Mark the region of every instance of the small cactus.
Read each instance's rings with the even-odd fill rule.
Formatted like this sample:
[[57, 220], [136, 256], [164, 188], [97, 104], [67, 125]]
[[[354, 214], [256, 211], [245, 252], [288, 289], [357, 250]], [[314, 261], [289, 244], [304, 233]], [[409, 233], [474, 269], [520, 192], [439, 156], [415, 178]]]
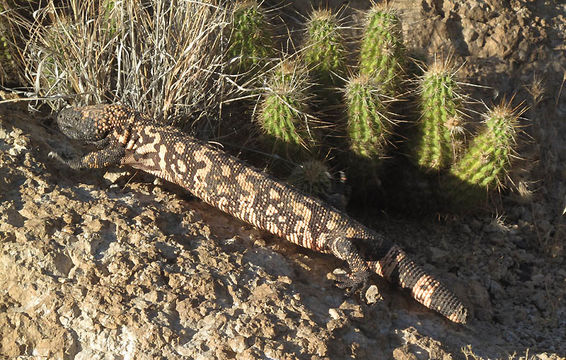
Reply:
[[9, 70], [14, 68], [15, 64], [10, 53], [9, 48], [8, 50], [9, 44], [7, 38], [3, 36], [0, 36], [0, 66], [1, 72], [3, 76], [7, 76], [10, 74], [3, 74], [6, 70], [7, 69]]
[[332, 179], [327, 167], [321, 161], [315, 160], [311, 160], [303, 163], [294, 169], [288, 179], [288, 182], [298, 188], [307, 193], [324, 199], [330, 194], [332, 185]]
[[307, 24], [306, 40], [304, 46], [304, 58], [306, 63], [312, 70], [316, 81], [324, 85], [336, 85], [345, 68], [345, 49], [343, 43], [343, 39], [340, 33], [338, 20], [335, 15], [328, 10], [317, 10], [313, 11]]
[[351, 150], [356, 157], [366, 160], [377, 161], [384, 156], [386, 146], [394, 125], [394, 121], [388, 117], [387, 106], [381, 94], [382, 88], [377, 81], [366, 75], [362, 75], [353, 78], [348, 81], [345, 94], [348, 119], [347, 124], [347, 131], [350, 143]]
[[0, 84], [4, 85], [4, 84], [16, 81], [16, 64], [12, 55], [11, 50], [11, 45], [9, 40], [7, 36], [8, 32], [7, 29], [9, 25], [3, 16], [8, 16], [3, 14], [4, 10], [0, 3], [0, 70]]
[[263, 65], [269, 58], [273, 56], [273, 48], [271, 38], [267, 30], [269, 26], [264, 14], [257, 1], [253, 0], [238, 1], [234, 7], [233, 18], [233, 25], [232, 32], [230, 36], [230, 45], [228, 51], [228, 57], [235, 62], [235, 69], [238, 71], [249, 71], [255, 66]]
[[366, 20], [361, 43], [359, 67], [360, 69], [360, 74], [371, 76], [388, 86], [384, 89], [387, 95], [394, 95], [402, 77], [404, 59], [402, 33], [400, 21], [396, 12], [392, 9], [382, 5], [376, 4], [369, 11]]
[[120, 21], [119, 15], [115, 14], [119, 10], [120, 4], [117, 4], [117, 0], [104, 0], [100, 3], [99, 16], [99, 21], [102, 21], [106, 23], [106, 28], [110, 36], [114, 36], [117, 32], [121, 22]]
[[486, 196], [489, 191], [501, 187], [505, 177], [510, 169], [511, 159], [514, 152], [513, 148], [516, 141], [518, 119], [520, 112], [512, 108], [509, 103], [503, 102], [491, 110], [485, 116], [485, 129], [475, 137], [472, 143], [464, 154], [450, 169], [451, 178], [448, 182], [449, 190], [453, 199], [458, 200], [470, 201], [480, 200]]
[[268, 81], [267, 86], [269, 90], [263, 96], [258, 117], [258, 122], [265, 133], [275, 141], [276, 145], [282, 145], [286, 148], [284, 152], [294, 152], [302, 148], [306, 150], [312, 142], [312, 136], [310, 132], [306, 105], [307, 101], [306, 91], [309, 85], [306, 72], [302, 66], [296, 62], [288, 59], [281, 62], [276, 68], [273, 75]]
[[455, 72], [449, 64], [449, 60], [442, 62], [435, 60], [434, 64], [427, 69], [419, 80], [419, 97], [421, 116], [418, 126], [418, 130], [415, 148], [415, 156], [418, 164], [422, 169], [437, 171], [448, 168], [454, 161], [463, 141], [463, 122], [461, 110], [462, 104], [462, 98], [458, 84], [455, 79]]

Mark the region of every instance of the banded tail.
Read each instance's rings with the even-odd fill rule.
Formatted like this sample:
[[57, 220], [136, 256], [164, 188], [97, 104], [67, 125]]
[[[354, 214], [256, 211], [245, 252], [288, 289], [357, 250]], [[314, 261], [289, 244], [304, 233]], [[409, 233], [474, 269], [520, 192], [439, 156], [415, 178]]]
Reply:
[[455, 295], [430, 275], [426, 273], [423, 269], [412, 260], [408, 256], [402, 249], [394, 244], [380, 261], [367, 261], [368, 267], [390, 282], [397, 285], [402, 288], [410, 290], [412, 297], [426, 307], [438, 312], [450, 320], [457, 323], [465, 324], [467, 320], [468, 310]]

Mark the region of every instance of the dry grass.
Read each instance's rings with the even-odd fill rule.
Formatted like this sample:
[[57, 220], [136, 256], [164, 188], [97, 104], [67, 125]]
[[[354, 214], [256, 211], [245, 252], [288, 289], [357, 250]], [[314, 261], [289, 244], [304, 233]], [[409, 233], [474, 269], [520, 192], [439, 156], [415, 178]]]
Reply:
[[58, 7], [52, 2], [35, 10], [33, 18], [20, 15], [15, 10], [6, 15], [12, 29], [27, 39], [20, 45], [25, 78], [32, 86], [36, 96], [46, 97], [45, 103], [55, 110], [70, 105], [119, 102], [133, 107], [157, 119], [189, 126], [199, 125], [210, 130], [219, 125], [200, 119], [218, 119], [224, 103], [231, 99], [244, 97], [251, 92], [242, 84], [236, 85], [239, 77], [226, 74], [227, 61], [225, 54], [229, 43], [231, 8], [219, 6], [218, 1], [176, 0], [172, 1], [158, 0], [67, 0], [67, 6]]

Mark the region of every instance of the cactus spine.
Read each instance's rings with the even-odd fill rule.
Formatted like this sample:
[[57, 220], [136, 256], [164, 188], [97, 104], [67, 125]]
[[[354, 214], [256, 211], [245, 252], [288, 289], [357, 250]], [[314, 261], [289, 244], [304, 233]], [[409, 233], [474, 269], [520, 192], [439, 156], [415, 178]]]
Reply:
[[403, 48], [402, 32], [399, 17], [393, 9], [381, 5], [375, 4], [369, 11], [367, 16], [361, 43], [359, 69], [360, 67], [360, 74], [371, 76], [388, 86], [384, 89], [388, 95], [393, 95], [399, 84], [403, 72], [402, 68], [404, 55]]
[[264, 14], [256, 0], [238, 1], [234, 7], [233, 18], [233, 28], [230, 37], [230, 46], [228, 50], [228, 55], [230, 59], [235, 59], [236, 70], [241, 71], [248, 71], [255, 66], [262, 65], [273, 55], [273, 50], [271, 38], [266, 29], [269, 27]]
[[312, 13], [307, 25], [307, 32], [306, 36], [304, 57], [306, 62], [319, 82], [324, 85], [336, 85], [340, 75], [344, 73], [344, 65], [345, 50], [342, 37], [339, 31], [339, 25], [336, 16], [328, 10], [315, 10]]
[[418, 126], [416, 150], [416, 159], [419, 166], [426, 170], [436, 171], [448, 168], [453, 162], [461, 146], [463, 138], [463, 122], [461, 113], [462, 97], [459, 93], [459, 87], [455, 79], [455, 74], [448, 61], [442, 62], [435, 60], [434, 64], [428, 68], [420, 79], [419, 84], [420, 90], [419, 97], [421, 116]]
[[355, 156], [362, 159], [375, 161], [384, 156], [384, 150], [394, 125], [393, 121], [387, 117], [387, 107], [383, 100], [381, 93], [382, 89], [379, 83], [373, 79], [365, 75], [360, 75], [349, 80], [346, 86], [346, 102], [348, 119], [347, 126], [347, 130], [350, 141], [350, 148]]
[[454, 181], [450, 181], [451, 190], [455, 194], [454, 198], [475, 200], [486, 195], [489, 190], [500, 187], [509, 169], [516, 139], [518, 118], [521, 113], [511, 108], [509, 103], [503, 102], [491, 110], [485, 115], [485, 127], [482, 132], [475, 137], [472, 143], [463, 156], [449, 169]]

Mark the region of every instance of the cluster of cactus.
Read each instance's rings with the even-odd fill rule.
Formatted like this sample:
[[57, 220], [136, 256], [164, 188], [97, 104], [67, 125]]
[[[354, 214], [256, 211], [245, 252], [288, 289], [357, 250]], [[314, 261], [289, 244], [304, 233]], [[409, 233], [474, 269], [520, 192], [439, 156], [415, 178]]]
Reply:
[[[320, 152], [314, 139], [324, 138], [313, 125], [318, 117], [308, 113], [319, 104], [340, 105], [343, 109], [343, 125], [346, 129], [351, 156], [345, 157], [349, 163], [352, 159], [366, 168], [367, 164], [378, 165], [386, 153], [390, 137], [394, 129], [395, 121], [390, 117], [389, 105], [396, 89], [393, 80], [381, 77], [382, 73], [399, 74], [398, 69], [391, 73], [386, 66], [393, 61], [400, 67], [401, 59], [390, 60], [387, 50], [381, 56], [385, 60], [370, 64], [367, 58], [371, 52], [377, 51], [366, 46], [366, 57], [360, 56], [360, 74], [351, 76], [341, 91], [337, 86], [342, 85], [347, 68], [345, 44], [338, 17], [329, 10], [314, 10], [308, 20], [301, 48], [291, 62], [287, 54], [263, 81], [265, 85], [257, 113], [257, 122], [269, 140], [275, 143], [273, 150], [289, 158], [298, 153], [297, 149], [307, 149], [309, 156]], [[263, 13], [256, 1], [244, 1], [236, 6], [229, 56], [251, 54], [274, 53], [265, 49], [266, 42], [260, 39], [270, 38], [263, 30], [269, 27], [264, 17], [254, 15]], [[386, 8], [374, 6], [373, 16], [397, 20], [385, 21], [368, 21], [365, 43], [376, 43], [393, 44], [395, 56], [401, 54], [401, 39], [394, 38], [402, 35], [398, 29], [399, 22], [395, 13]], [[243, 29], [253, 29], [253, 36], [247, 35], [242, 40]], [[383, 22], [386, 28], [382, 30], [376, 28]], [[249, 71], [249, 66], [239, 71]], [[308, 96], [308, 89], [315, 95]], [[306, 106], [313, 102], [315, 106]], [[304, 155], [298, 158], [304, 160]]]
[[419, 102], [421, 118], [417, 125], [417, 133], [414, 139], [413, 157], [418, 166], [426, 172], [434, 172], [441, 175], [440, 180], [439, 195], [446, 200], [462, 207], [472, 206], [483, 201], [491, 190], [499, 188], [511, 166], [511, 157], [515, 143], [519, 113], [513, 110], [510, 104], [503, 102], [485, 114], [484, 128], [473, 138], [469, 146], [465, 147], [463, 105], [464, 94], [455, 78], [456, 74], [449, 58], [444, 61], [434, 60], [433, 64], [426, 69], [419, 80]]
[[[307, 22], [303, 45], [295, 61], [282, 60], [265, 82], [268, 90], [263, 93], [257, 122], [267, 135], [288, 146], [310, 148], [310, 156], [316, 154], [312, 128], [306, 104], [308, 89], [317, 92], [319, 103], [336, 103], [319, 97], [338, 97], [337, 87], [343, 87], [341, 105], [344, 110], [340, 119], [347, 138], [350, 156], [337, 158], [348, 160], [347, 167], [357, 174], [350, 177], [374, 176], [387, 153], [398, 122], [392, 114], [391, 107], [401, 95], [405, 77], [404, 66], [407, 62], [402, 37], [401, 24], [398, 14], [390, 8], [382, 5], [374, 5], [367, 14], [360, 44], [358, 64], [348, 70], [343, 35], [340, 31], [340, 20], [330, 10], [314, 10]], [[467, 202], [481, 198], [478, 194], [484, 194], [501, 184], [509, 168], [516, 131], [517, 114], [506, 105], [498, 106], [486, 115], [485, 128], [466, 147], [464, 133], [464, 95], [458, 82], [452, 61], [448, 59], [435, 61], [423, 70], [423, 75], [418, 78], [418, 107], [420, 115], [413, 138], [408, 141], [409, 153], [415, 164], [426, 173], [441, 174], [439, 191], [443, 199]], [[321, 194], [326, 192], [328, 177], [311, 175], [324, 173], [316, 160], [297, 167], [290, 179], [306, 191]], [[261, 54], [265, 43], [259, 40], [256, 45], [248, 42], [249, 48], [239, 47], [250, 54]], [[257, 2], [246, 1], [247, 10], [239, 12], [259, 12]], [[344, 79], [346, 73], [351, 74], [342, 85], [339, 80]], [[254, 38], [261, 39], [267, 35], [258, 33]], [[256, 25], [258, 29], [266, 29], [266, 24]], [[287, 150], [287, 159], [298, 160], [290, 157]], [[312, 168], [321, 171], [305, 171]]]
[[400, 97], [400, 86], [403, 76], [404, 51], [399, 17], [393, 9], [380, 4], [376, 4], [367, 12], [361, 43], [358, 66], [359, 72], [358, 76], [351, 76], [347, 84], [345, 93], [347, 113], [347, 130], [351, 151], [355, 157], [364, 160], [365, 164], [379, 165], [387, 153], [387, 146], [392, 135], [397, 122], [390, 112], [391, 103]]
[[[403, 43], [401, 23], [398, 13], [389, 7], [375, 3], [367, 12], [363, 24], [348, 33], [345, 20], [329, 10], [313, 10], [308, 20], [298, 49], [294, 49], [295, 39], [280, 39], [282, 44], [276, 45], [275, 28], [270, 25], [266, 10], [258, 0], [239, 0], [233, 4], [227, 1], [221, 21], [218, 34], [226, 36], [221, 39], [214, 37], [220, 53], [214, 62], [232, 73], [228, 76], [221, 76], [258, 99], [253, 112], [257, 124], [274, 151], [290, 162], [300, 163], [290, 180], [306, 191], [323, 196], [329, 192], [329, 177], [325, 166], [315, 158], [322, 153], [333, 167], [345, 168], [352, 181], [365, 177], [362, 182], [370, 186], [383, 169], [384, 159], [391, 157], [395, 134], [401, 127], [395, 112], [410, 83], [404, 67], [409, 63]], [[507, 104], [496, 107], [486, 115], [485, 128], [467, 143], [464, 134], [464, 96], [456, 78], [454, 68], [449, 61], [436, 61], [424, 69], [418, 80], [418, 92], [414, 93], [420, 114], [414, 133], [404, 145], [417, 170], [427, 179], [433, 174], [438, 183], [439, 192], [447, 198], [465, 201], [479, 198], [502, 183], [508, 171], [516, 135], [517, 112]], [[45, 44], [30, 48], [37, 54], [43, 76], [34, 82], [49, 93], [61, 93], [62, 74], [82, 74], [75, 69], [77, 61], [70, 63], [61, 55], [72, 37], [89, 39], [91, 30], [100, 28], [62, 17], [56, 26], [48, 21], [49, 12], [43, 11], [46, 22], [39, 33]], [[97, 56], [91, 65], [98, 70], [89, 72], [100, 78], [99, 85], [88, 87], [92, 80], [75, 77], [66, 82], [69, 93], [95, 93], [96, 88], [110, 89], [114, 60], [110, 53], [119, 29], [115, 27], [120, 2], [105, 0], [84, 11], [95, 11], [97, 22], [105, 24], [104, 30], [95, 33], [108, 38], [103, 42], [94, 37], [78, 50], [79, 57], [85, 50], [94, 49], [104, 56]], [[360, 33], [358, 56], [348, 56], [347, 37]], [[5, 55], [6, 41], [0, 37], [0, 60], [10, 59]], [[168, 99], [164, 104], [172, 105], [176, 100]], [[210, 84], [221, 77], [208, 78]], [[222, 71], [207, 71], [218, 75]], [[227, 18], [231, 25], [225, 27]]]

